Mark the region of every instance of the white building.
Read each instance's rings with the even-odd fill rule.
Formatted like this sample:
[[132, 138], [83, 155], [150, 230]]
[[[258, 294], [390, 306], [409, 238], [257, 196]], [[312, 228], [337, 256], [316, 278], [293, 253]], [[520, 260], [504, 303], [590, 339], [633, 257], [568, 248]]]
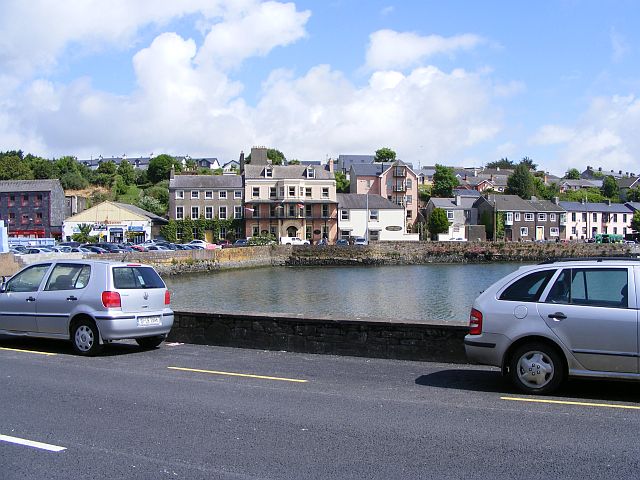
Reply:
[[337, 194], [338, 208], [338, 237], [346, 239], [353, 237], [365, 237], [370, 241], [419, 241], [419, 235], [407, 233], [405, 229], [405, 208], [378, 195], [354, 194]]
[[566, 240], [584, 240], [594, 238], [596, 234], [612, 234], [625, 235], [632, 232], [630, 224], [633, 217], [633, 208], [624, 204], [618, 204], [609, 202], [605, 203], [577, 202], [560, 201], [559, 204], [567, 213], [566, 236]]

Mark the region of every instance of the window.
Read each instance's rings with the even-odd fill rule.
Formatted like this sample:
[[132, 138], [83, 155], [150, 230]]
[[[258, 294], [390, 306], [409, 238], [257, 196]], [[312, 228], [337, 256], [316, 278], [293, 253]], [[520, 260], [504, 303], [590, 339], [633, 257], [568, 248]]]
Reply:
[[191, 193], [191, 199], [198, 199], [199, 197], [199, 191], [195, 190], [192, 190]]
[[11, 278], [7, 284], [6, 292], [33, 292], [37, 291], [42, 280], [46, 272], [47, 272], [51, 264], [44, 264], [42, 265], [37, 265], [29, 268], [17, 274]]
[[305, 188], [303, 187], [299, 187], [299, 196], [302, 197], [304, 196], [305, 192]]
[[529, 274], [524, 277], [517, 280], [506, 288], [499, 297], [500, 300], [528, 302], [534, 302], [538, 301], [545, 287], [555, 272], [555, 270], [544, 270]]
[[571, 230], [571, 233], [574, 235], [578, 234], [577, 233], [577, 229], [574, 225]]
[[380, 231], [378, 230], [370, 230], [369, 233], [369, 240], [372, 241], [379, 241], [380, 237], [379, 238]]
[[252, 197], [254, 198], [259, 197], [260, 193], [260, 188], [258, 187], [253, 187], [252, 190]]
[[242, 197], [242, 190], [235, 190], [234, 193], [234, 199], [241, 199]]
[[520, 227], [520, 236], [523, 237], [527, 237], [528, 235], [528, 227]]
[[252, 213], [252, 217], [255, 218], [260, 218], [260, 205], [254, 205]]
[[221, 239], [225, 239], [227, 235], [227, 232], [226, 227], [220, 227], [219, 234], [219, 238]]
[[347, 230], [341, 230], [340, 233], [340, 238], [345, 239], [349, 239], [351, 231]]
[[617, 216], [618, 218], [618, 216], [615, 212], [613, 215], [613, 222], [617, 222], [618, 220]]
[[597, 221], [597, 213], [594, 212], [592, 215], [592, 221], [595, 222]]
[[200, 215], [198, 206], [192, 206], [191, 209], [191, 218], [194, 219], [198, 219]]
[[176, 190], [175, 194], [175, 198], [178, 199], [184, 199], [184, 191], [182, 190]]
[[307, 168], [307, 178], [315, 178], [315, 171], [312, 167], [308, 167], [310, 168]]
[[218, 192], [219, 194], [219, 199], [227, 199], [227, 191], [224, 191], [222, 190]]
[[258, 236], [259, 234], [259, 226], [257, 225], [253, 225], [252, 228], [252, 236]]
[[514, 220], [519, 222], [521, 220], [521, 216], [520, 212], [515, 212], [514, 219]]
[[617, 234], [618, 233], [617, 229], [618, 231], [617, 227], [613, 227], [613, 234]]
[[265, 177], [268, 178], [272, 178], [273, 176], [273, 171], [270, 167], [266, 167], [268, 168], [265, 168]]
[[588, 213], [584, 212], [582, 214], [582, 222], [587, 222], [587, 214]]
[[412, 204], [412, 195], [407, 195], [406, 198], [406, 202], [408, 205]]
[[550, 236], [553, 237], [558, 237], [559, 235], [559, 228], [557, 227], [550, 227]]
[[312, 227], [308, 225], [305, 229], [305, 238], [309, 240], [311, 240], [312, 236]]
[[412, 180], [411, 178], [407, 178], [406, 181], [406, 187], [407, 189], [411, 189], [412, 187]]
[[234, 206], [234, 218], [239, 219], [241, 219], [243, 215], [243, 207], [241, 206]]
[[205, 199], [213, 199], [213, 191], [205, 191]]
[[454, 214], [453, 210], [446, 210], [447, 219], [449, 220], [453, 220], [454, 218]]
[[308, 218], [312, 217], [312, 205], [307, 204], [306, 206], [305, 204], [305, 216]]
[[549, 220], [553, 222], [557, 221], [556, 220], [556, 215], [555, 213], [551, 213], [550, 215], [549, 213]]
[[289, 205], [288, 208], [288, 216], [291, 217], [295, 217], [296, 215], [296, 209], [295, 205]]
[[176, 209], [176, 214], [175, 218], [179, 220], [184, 219], [184, 207], [182, 206], [177, 206]]
[[329, 188], [327, 187], [323, 187], [322, 190], [322, 198], [329, 198]]
[[288, 187], [288, 193], [289, 197], [295, 197], [295, 186], [292, 186]]
[[312, 191], [311, 187], [305, 187], [305, 196], [310, 198], [312, 195]]
[[277, 227], [273, 226], [270, 226], [270, 233], [275, 236], [277, 236]]
[[270, 198], [275, 198], [276, 196], [276, 187], [270, 187], [269, 192], [270, 192], [269, 194]]
[[547, 216], [546, 213], [539, 213], [538, 216], [538, 221], [545, 221], [547, 220]]
[[213, 217], [213, 207], [211, 206], [206, 206], [205, 209], [205, 218], [208, 219], [212, 219]]
[[227, 219], [227, 207], [225, 206], [219, 206], [219, 216], [218, 214], [219, 219]]
[[527, 221], [531, 222], [534, 221], [534, 214], [532, 213], [525, 213], [524, 216], [524, 220]]
[[369, 220], [372, 221], [378, 221], [379, 217], [379, 211], [377, 210], [371, 209], [373, 210], [369, 210]]
[[345, 220], [343, 221], [349, 220], [349, 210], [347, 209], [341, 209], [341, 220]]
[[413, 218], [412, 217], [412, 210], [407, 210], [406, 214], [406, 218], [409, 219]]
[[[43, 220], [43, 214], [40, 212], [36, 212], [35, 222], [38, 224], [41, 224]], [[615, 231], [614, 233], [616, 233]]]
[[620, 308], [628, 308], [628, 273], [626, 268], [578, 268], [576, 269], [564, 269], [557, 278], [546, 299], [546, 303], [555, 303]]
[[627, 221], [627, 214], [623, 214], [623, 222], [626, 223]]
[[82, 289], [87, 285], [89, 278], [91, 269], [89, 265], [67, 264], [57, 264], [54, 268], [49, 278], [45, 287], [47, 291], [63, 290]]
[[10, 196], [9, 194], [8, 206], [14, 206], [15, 202], [15, 195], [11, 194]]
[[325, 204], [323, 204], [322, 207], [322, 217], [325, 218], [329, 217], [329, 206]]
[[284, 195], [285, 189], [283, 185], [279, 190], [280, 190], [280, 197], [284, 197]]
[[571, 221], [574, 222], [576, 221], [576, 212], [572, 212], [571, 215]]
[[29, 222], [29, 215], [27, 214], [22, 214], [21, 221], [22, 224], [28, 224]]
[[29, 195], [27, 194], [23, 194], [22, 197], [22, 206], [24, 206], [28, 205], [29, 201]]
[[43, 199], [43, 195], [41, 194], [37, 194], [36, 197], [36, 206], [40, 206], [42, 203]]
[[112, 268], [114, 285], [116, 289], [146, 289], [165, 288], [165, 285], [153, 268], [149, 267], [141, 267], [128, 266], [126, 267], [116, 267]]
[[512, 225], [513, 221], [513, 212], [506, 212], [505, 217], [505, 223], [508, 225]]

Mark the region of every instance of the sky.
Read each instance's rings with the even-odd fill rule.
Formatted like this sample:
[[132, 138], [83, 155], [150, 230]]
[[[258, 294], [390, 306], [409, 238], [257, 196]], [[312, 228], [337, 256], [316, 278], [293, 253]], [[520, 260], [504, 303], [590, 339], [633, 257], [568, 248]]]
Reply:
[[633, 0], [550, 0], [543, 2], [435, 0], [308, 0], [291, 2], [243, 0], [0, 0], [0, 150], [18, 150], [49, 158], [71, 155], [80, 159], [126, 155], [133, 157], [164, 153], [233, 160], [258, 145], [281, 150], [288, 159], [324, 160], [343, 154], [374, 154], [380, 147], [392, 148], [399, 158], [415, 165], [481, 166], [504, 157], [516, 162], [528, 156], [542, 169], [560, 176], [568, 169], [592, 167], [640, 174], [640, 2]]

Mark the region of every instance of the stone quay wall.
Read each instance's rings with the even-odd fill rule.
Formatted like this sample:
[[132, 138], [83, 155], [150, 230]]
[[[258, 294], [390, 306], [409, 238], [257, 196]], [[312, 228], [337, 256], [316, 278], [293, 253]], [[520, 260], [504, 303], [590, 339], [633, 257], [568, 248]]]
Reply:
[[167, 341], [220, 346], [309, 353], [357, 356], [422, 361], [432, 361], [456, 363], [467, 363], [462, 340], [468, 330], [466, 326], [404, 322], [393, 322], [373, 319], [359, 320], [327, 318], [238, 313], [213, 313], [201, 311], [176, 311], [174, 325]]

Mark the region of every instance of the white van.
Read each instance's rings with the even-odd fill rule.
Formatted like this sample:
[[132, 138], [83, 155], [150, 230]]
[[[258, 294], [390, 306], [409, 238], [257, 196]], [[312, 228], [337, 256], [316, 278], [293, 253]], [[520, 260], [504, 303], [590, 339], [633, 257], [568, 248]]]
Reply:
[[304, 240], [298, 237], [281, 237], [280, 239], [280, 243], [284, 245], [310, 245], [310, 241], [308, 240]]

